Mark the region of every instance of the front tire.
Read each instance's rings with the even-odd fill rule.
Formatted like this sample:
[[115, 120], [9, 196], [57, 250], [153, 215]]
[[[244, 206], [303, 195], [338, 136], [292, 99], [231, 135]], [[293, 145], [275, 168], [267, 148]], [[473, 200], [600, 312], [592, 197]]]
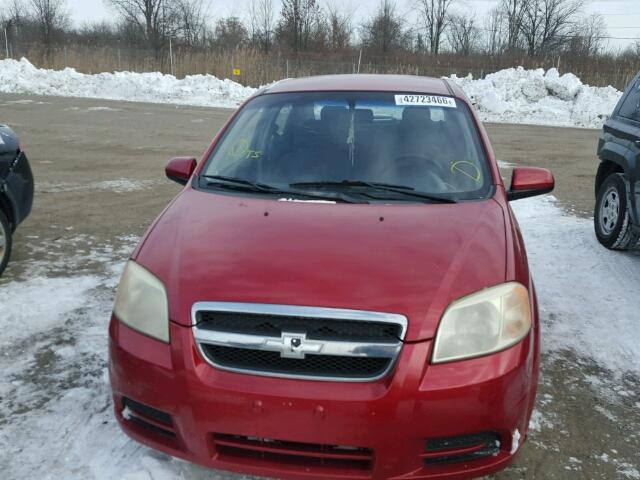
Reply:
[[0, 277], [5, 269], [8, 263], [11, 251], [12, 243], [11, 228], [8, 220], [5, 214], [0, 210]]
[[608, 249], [617, 250], [626, 250], [635, 246], [638, 242], [638, 236], [633, 233], [627, 196], [626, 185], [622, 174], [615, 173], [608, 176], [601, 185], [598, 191], [594, 213], [594, 223], [595, 231], [598, 241]]

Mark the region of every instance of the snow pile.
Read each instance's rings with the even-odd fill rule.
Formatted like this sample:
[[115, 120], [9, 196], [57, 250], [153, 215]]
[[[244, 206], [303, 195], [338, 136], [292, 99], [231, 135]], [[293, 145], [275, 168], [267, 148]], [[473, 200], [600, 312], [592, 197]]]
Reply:
[[507, 69], [488, 75], [483, 79], [474, 80], [471, 75], [460, 79], [454, 75], [449, 78], [459, 85], [475, 105], [484, 121], [504, 123], [522, 123], [599, 128], [614, 108], [621, 95], [619, 91], [612, 87], [594, 87], [583, 84], [578, 77], [570, 73], [560, 76], [555, 67], [546, 72], [542, 69], [528, 70], [519, 67]]
[[221, 80], [211, 75], [192, 75], [180, 80], [171, 75], [164, 75], [160, 73], [137, 73], [127, 72], [103, 73], [91, 75], [80, 73], [70, 67], [60, 71], [40, 69], [33, 66], [26, 58], [19, 61], [8, 59], [0, 61], [0, 93], [18, 93], [107, 99], [116, 100], [179, 104], [216, 107], [235, 107], [253, 93], [255, 89], [243, 86], [230, 80]]
[[[450, 79], [460, 85], [476, 105], [483, 121], [503, 123], [522, 123], [599, 128], [622, 94], [613, 87], [592, 87], [584, 84], [575, 75], [568, 73], [560, 76], [556, 69], [544, 70], [527, 70], [519, 67], [499, 71], [484, 78], [474, 80], [472, 76], [462, 78], [452, 75]], [[210, 75], [192, 75], [179, 80], [172, 76], [159, 73], [143, 73], [121, 72], [90, 75], [80, 73], [71, 68], [60, 71], [38, 69], [24, 58], [19, 61], [9, 59], [0, 61], [0, 93], [18, 93], [78, 97], [215, 107], [235, 107], [257, 90], [226, 79], [222, 80]]]

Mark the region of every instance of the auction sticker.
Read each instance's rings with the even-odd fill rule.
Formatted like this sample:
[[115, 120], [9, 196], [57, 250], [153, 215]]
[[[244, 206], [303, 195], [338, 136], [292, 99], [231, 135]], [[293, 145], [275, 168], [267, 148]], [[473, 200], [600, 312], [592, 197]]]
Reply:
[[404, 94], [400, 95], [395, 95], [395, 105], [408, 105], [435, 106], [451, 108], [456, 108], [456, 104], [455, 99], [451, 97], [428, 95]]

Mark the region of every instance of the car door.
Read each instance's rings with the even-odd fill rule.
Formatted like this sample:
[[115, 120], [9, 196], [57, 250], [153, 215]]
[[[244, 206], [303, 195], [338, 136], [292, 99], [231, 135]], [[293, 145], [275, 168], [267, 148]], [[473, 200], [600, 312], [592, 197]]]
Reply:
[[619, 146], [624, 147], [624, 165], [629, 181], [631, 206], [634, 223], [638, 226], [640, 207], [640, 73], [629, 85], [617, 106], [611, 119], [606, 122], [603, 131], [603, 141], [612, 141]]

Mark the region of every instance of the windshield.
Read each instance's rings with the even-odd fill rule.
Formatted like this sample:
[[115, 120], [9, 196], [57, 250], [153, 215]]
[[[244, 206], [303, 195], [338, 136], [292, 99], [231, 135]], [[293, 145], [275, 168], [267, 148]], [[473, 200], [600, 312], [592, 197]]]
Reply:
[[247, 181], [261, 185], [260, 193], [266, 193], [266, 186], [288, 191], [343, 192], [348, 191], [349, 195], [366, 195], [369, 202], [378, 199], [406, 201], [420, 201], [423, 197], [455, 201], [485, 198], [490, 193], [492, 184], [483, 150], [469, 110], [465, 103], [449, 97], [395, 93], [359, 92], [304, 92], [261, 95], [249, 102], [239, 113], [209, 158], [201, 176], [200, 186], [212, 185], [205, 179], [216, 179], [215, 188], [230, 185], [219, 178]]

